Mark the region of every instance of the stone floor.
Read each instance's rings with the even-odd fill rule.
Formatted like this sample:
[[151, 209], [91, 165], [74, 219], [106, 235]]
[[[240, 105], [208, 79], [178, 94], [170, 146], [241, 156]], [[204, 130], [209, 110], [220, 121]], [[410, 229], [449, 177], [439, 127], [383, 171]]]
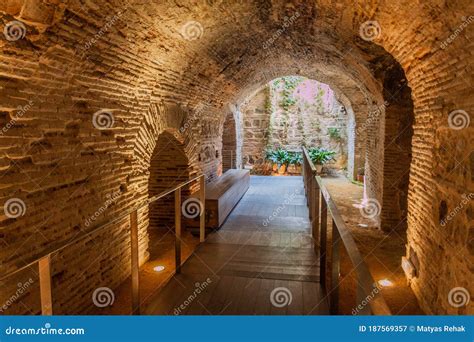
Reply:
[[[363, 196], [363, 186], [350, 182], [343, 174], [330, 177], [325, 177], [323, 181], [336, 204], [361, 253], [364, 258], [375, 281], [386, 279], [391, 282], [392, 286], [381, 287], [381, 292], [393, 315], [424, 315], [413, 292], [408, 285], [401, 266], [401, 257], [406, 254], [406, 232], [400, 231], [395, 231], [389, 234], [383, 232], [377, 229], [375, 222], [369, 219], [362, 217], [357, 205], [361, 203]], [[341, 292], [340, 305], [343, 314], [350, 314], [355, 302], [355, 275], [352, 271], [352, 266], [346, 254], [342, 252], [341, 269], [341, 278], [344, 279], [341, 284]]]

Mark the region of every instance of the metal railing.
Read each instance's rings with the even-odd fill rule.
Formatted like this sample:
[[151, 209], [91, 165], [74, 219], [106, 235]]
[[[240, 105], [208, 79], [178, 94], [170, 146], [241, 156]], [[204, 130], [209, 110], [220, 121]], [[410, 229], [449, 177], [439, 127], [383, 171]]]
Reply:
[[236, 168], [236, 162], [234, 159], [234, 152], [231, 150], [224, 150], [223, 148], [222, 153], [222, 163], [223, 169], [232, 169]]
[[[331, 314], [338, 314], [340, 275], [340, 249], [342, 244], [347, 253], [356, 273], [357, 290], [356, 295], [356, 313], [361, 314], [390, 315], [391, 313], [358, 249], [356, 244], [351, 234], [338, 210], [336, 205], [315, 169], [307, 150], [303, 147], [303, 174], [304, 186], [308, 204], [315, 250], [319, 253], [320, 269], [320, 281], [322, 286], [326, 291]], [[327, 228], [328, 212], [332, 220], [332, 242], [328, 245]], [[330, 253], [330, 277], [327, 277], [327, 257]]]
[[42, 315], [53, 315], [53, 309], [51, 275], [51, 258], [52, 254], [56, 253], [100, 231], [106, 230], [123, 219], [129, 216], [130, 222], [131, 267], [132, 314], [140, 314], [140, 293], [139, 270], [138, 211], [143, 208], [167, 195], [174, 193], [175, 231], [175, 272], [180, 274], [181, 266], [181, 189], [185, 186], [198, 180], [200, 184], [199, 195], [199, 199], [201, 208], [200, 215], [200, 243], [204, 242], [205, 238], [205, 175], [200, 175], [191, 179], [146, 200], [142, 203], [118, 216], [112, 220], [78, 236], [57, 246], [50, 248], [39, 256], [34, 258], [31, 262], [0, 277], [0, 281], [10, 277], [38, 263], [41, 309]]

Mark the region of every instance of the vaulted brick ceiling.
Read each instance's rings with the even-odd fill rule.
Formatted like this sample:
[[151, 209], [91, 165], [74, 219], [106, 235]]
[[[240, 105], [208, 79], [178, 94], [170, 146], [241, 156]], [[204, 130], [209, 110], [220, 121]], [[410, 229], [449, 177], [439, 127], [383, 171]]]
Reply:
[[[182, 133], [190, 160], [212, 179], [219, 174], [220, 158], [199, 159], [203, 150], [221, 149], [222, 126], [229, 104], [238, 104], [267, 81], [283, 75], [298, 74], [330, 84], [346, 105], [356, 105], [355, 114], [365, 113], [387, 101], [394, 104], [393, 113], [408, 107], [399, 89], [411, 88], [415, 121], [413, 137], [408, 208], [408, 244], [423, 258], [443, 267], [426, 266], [413, 286], [426, 312], [449, 312], [444, 293], [460, 279], [467, 280], [473, 232], [465, 224], [473, 219], [461, 215], [448, 231], [439, 231], [438, 204], [443, 201], [452, 209], [461, 201], [461, 194], [473, 187], [470, 161], [474, 136], [471, 126], [461, 130], [448, 128], [448, 114], [458, 110], [473, 113], [472, 28], [461, 26], [474, 10], [472, 1], [381, 0], [359, 1], [275, 1], [181, 1], [111, 0], [105, 1], [8, 0], [0, 2], [0, 23], [3, 29], [16, 19], [21, 22], [19, 39], [0, 39], [0, 86], [2, 127], [16, 118], [15, 125], [1, 135], [2, 203], [13, 196], [25, 200], [28, 214], [16, 219], [2, 218], [3, 267], [14, 270], [52, 244], [70, 238], [84, 229], [84, 219], [91, 216], [110, 194], [120, 188], [121, 198], [103, 217], [104, 221], [147, 197], [149, 164], [159, 134], [166, 128]], [[94, 237], [97, 250], [104, 250], [97, 260], [108, 260], [127, 250], [125, 223], [117, 226], [117, 241], [109, 241], [108, 236]], [[84, 275], [90, 280], [82, 295], [106, 278], [117, 284], [127, 276], [124, 267], [111, 267], [99, 276], [92, 270]], [[105, 130], [94, 128], [93, 114], [105, 109], [114, 113], [113, 127]], [[75, 265], [91, 260], [89, 256], [72, 249], [63, 258]], [[58, 266], [64, 280], [74, 278], [73, 269]], [[380, 35], [364, 30], [366, 23], [376, 21]], [[383, 136], [374, 139], [373, 150], [383, 150]], [[374, 153], [372, 176], [375, 180], [379, 169]], [[72, 310], [82, 307], [80, 301], [70, 302], [63, 298]], [[371, 192], [380, 192], [385, 185], [373, 182]], [[128, 262], [125, 253], [116, 263], [120, 265]], [[145, 217], [140, 229], [145, 232], [147, 221]], [[66, 281], [57, 285], [66, 288], [71, 284]], [[26, 110], [18, 117], [18, 106]], [[450, 36], [456, 29], [458, 33], [451, 41]], [[9, 38], [18, 38], [14, 31]]]

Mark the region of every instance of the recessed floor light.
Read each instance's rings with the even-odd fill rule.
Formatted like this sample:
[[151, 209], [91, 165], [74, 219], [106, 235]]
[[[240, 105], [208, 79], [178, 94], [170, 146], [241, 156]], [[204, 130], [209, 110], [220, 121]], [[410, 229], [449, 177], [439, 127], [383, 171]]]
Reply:
[[163, 271], [165, 268], [164, 266], [157, 266], [153, 268], [154, 271], [159, 272]]
[[384, 287], [389, 287], [393, 285], [393, 284], [390, 280], [386, 279], [383, 279], [378, 281], [378, 284]]

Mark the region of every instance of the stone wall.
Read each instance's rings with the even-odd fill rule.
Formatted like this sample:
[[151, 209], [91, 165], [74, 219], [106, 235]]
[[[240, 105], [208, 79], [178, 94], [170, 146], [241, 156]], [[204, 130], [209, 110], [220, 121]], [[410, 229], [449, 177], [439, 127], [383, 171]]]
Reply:
[[[272, 81], [248, 100], [242, 107], [244, 124], [243, 129], [243, 163], [249, 165], [263, 162], [266, 149], [275, 149], [280, 147], [289, 151], [301, 151], [301, 146], [312, 147], [322, 147], [336, 152], [335, 161], [331, 163], [331, 167], [345, 168], [347, 164], [347, 143], [346, 128], [347, 114], [344, 107], [337, 101], [333, 92], [328, 86], [316, 81], [292, 76], [277, 79]], [[284, 80], [295, 82], [295, 87], [288, 91], [288, 98], [292, 101], [288, 107], [284, 106], [285, 97], [284, 92]], [[335, 134], [331, 136], [329, 130], [332, 129]]]

